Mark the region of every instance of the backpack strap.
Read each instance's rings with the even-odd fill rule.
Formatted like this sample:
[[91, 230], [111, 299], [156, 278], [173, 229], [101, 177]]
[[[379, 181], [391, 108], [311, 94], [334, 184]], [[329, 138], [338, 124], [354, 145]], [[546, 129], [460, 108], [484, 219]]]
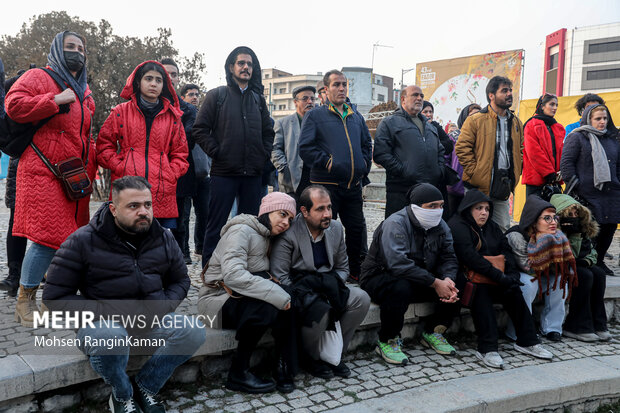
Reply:
[[213, 123], [212, 124], [212, 130], [216, 128], [218, 122], [221, 109], [225, 100], [227, 96], [228, 92], [227, 86], [219, 86], [218, 89], [218, 95], [216, 105], [216, 111]]

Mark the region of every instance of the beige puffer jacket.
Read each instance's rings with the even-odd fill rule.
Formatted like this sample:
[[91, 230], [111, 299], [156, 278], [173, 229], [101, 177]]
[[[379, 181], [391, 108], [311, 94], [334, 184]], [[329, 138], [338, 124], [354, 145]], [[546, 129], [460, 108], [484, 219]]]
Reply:
[[224, 226], [221, 231], [221, 238], [209, 262], [205, 275], [205, 283], [199, 292], [198, 307], [198, 312], [211, 320], [216, 317], [212, 328], [222, 328], [221, 311], [224, 304], [230, 297], [223, 288], [211, 288], [206, 285], [220, 281], [238, 294], [268, 302], [278, 309], [283, 309], [291, 300], [290, 295], [277, 284], [272, 281], [252, 274], [252, 273], [269, 270], [269, 259], [267, 255], [270, 241], [270, 231], [260, 223], [255, 216], [243, 214], [235, 217]]

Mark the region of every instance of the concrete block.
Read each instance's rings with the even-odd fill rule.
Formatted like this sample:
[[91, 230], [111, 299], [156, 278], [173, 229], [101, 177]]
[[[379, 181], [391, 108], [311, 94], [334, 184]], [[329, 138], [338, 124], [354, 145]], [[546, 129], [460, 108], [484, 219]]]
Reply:
[[614, 277], [608, 276], [606, 280], [606, 285], [605, 296], [604, 296], [606, 299], [611, 298], [620, 298], [620, 277]]
[[42, 405], [42, 409], [44, 413], [60, 412], [67, 408], [71, 407], [77, 404], [81, 401], [81, 396], [79, 392], [74, 394], [66, 395], [56, 395], [43, 401]]
[[386, 200], [386, 191], [385, 184], [381, 183], [371, 183], [363, 188], [363, 196], [364, 200]]
[[91, 367], [85, 355], [78, 356], [24, 355], [22, 358], [30, 367], [34, 373], [34, 393], [47, 391], [80, 383], [92, 380], [97, 379], [97, 375]]
[[368, 177], [372, 184], [373, 183], [382, 183], [384, 184], [386, 180], [386, 173], [385, 169], [380, 168], [376, 168], [372, 167]]
[[0, 359], [0, 400], [7, 400], [34, 393], [35, 390], [33, 370], [21, 357], [14, 355], [10, 355]]
[[0, 413], [33, 413], [39, 411], [39, 407], [37, 401], [33, 395], [28, 395], [15, 399], [9, 400], [5, 400], [0, 403]]

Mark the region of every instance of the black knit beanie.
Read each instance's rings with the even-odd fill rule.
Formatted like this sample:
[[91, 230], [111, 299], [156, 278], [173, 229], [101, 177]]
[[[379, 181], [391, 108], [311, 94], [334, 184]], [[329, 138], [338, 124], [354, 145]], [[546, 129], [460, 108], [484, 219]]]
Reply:
[[407, 198], [410, 204], [414, 204], [420, 206], [423, 204], [440, 200], [443, 200], [443, 196], [441, 192], [434, 186], [428, 183], [422, 183], [414, 185], [410, 188], [407, 194]]

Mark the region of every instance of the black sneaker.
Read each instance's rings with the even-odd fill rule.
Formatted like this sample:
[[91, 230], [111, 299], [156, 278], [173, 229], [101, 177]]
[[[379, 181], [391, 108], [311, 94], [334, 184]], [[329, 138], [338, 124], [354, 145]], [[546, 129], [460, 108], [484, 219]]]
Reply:
[[156, 395], [152, 395], [148, 393], [139, 387], [137, 383], [133, 382], [134, 398], [143, 413], [165, 413], [166, 410], [163, 404]]
[[613, 276], [615, 275], [613, 270], [612, 270], [603, 262], [602, 262], [595, 264], [599, 267], [604, 271], [606, 275]]
[[334, 377], [334, 373], [328, 364], [321, 360], [311, 360], [306, 368], [307, 370], [312, 376], [325, 379], [330, 379]]
[[117, 401], [114, 397], [112, 393], [110, 396], [109, 403], [110, 411], [113, 413], [139, 413], [137, 406], [133, 398], [129, 400], [125, 401]]
[[555, 342], [560, 342], [562, 341], [561, 336], [561, 334], [557, 332], [550, 332], [545, 335], [545, 337], [549, 340]]

